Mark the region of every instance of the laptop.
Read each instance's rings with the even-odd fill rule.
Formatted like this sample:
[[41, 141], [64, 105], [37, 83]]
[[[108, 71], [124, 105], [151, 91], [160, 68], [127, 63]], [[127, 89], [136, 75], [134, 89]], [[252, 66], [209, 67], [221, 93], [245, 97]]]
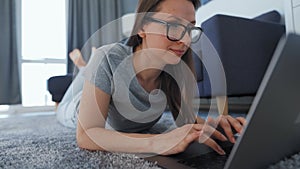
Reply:
[[163, 168], [170, 168], [174, 169], [203, 168], [250, 169], [265, 168], [280, 161], [281, 160], [294, 154], [300, 152], [300, 78], [299, 74], [300, 70], [300, 35], [290, 34], [286, 37], [283, 37], [278, 44], [268, 68], [246, 117], [247, 123], [243, 132], [237, 139], [234, 145], [229, 142], [218, 142], [224, 148], [227, 155], [223, 156], [219, 155], [206, 145], [197, 143], [192, 143], [185, 152], [176, 155], [168, 156], [154, 156], [145, 158], [145, 159], [156, 163]]

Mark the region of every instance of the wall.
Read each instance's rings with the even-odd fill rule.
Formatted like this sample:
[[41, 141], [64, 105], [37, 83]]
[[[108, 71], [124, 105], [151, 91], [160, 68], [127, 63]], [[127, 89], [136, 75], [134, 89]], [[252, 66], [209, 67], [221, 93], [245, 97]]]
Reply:
[[212, 16], [216, 14], [224, 14], [236, 16], [239, 16], [247, 18], [252, 18], [256, 16], [271, 10], [277, 10], [282, 16], [282, 23], [284, 23], [284, 1], [286, 0], [212, 0], [212, 1], [203, 6], [198, 9], [196, 15], [196, 19], [197, 25], [199, 25], [204, 21]]

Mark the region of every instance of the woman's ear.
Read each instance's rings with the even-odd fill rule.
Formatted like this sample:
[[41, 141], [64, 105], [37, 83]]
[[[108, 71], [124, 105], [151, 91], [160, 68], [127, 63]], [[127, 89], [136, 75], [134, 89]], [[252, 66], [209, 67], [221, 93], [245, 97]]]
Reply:
[[[142, 39], [146, 37], [146, 33], [144, 27], [142, 27], [138, 32], [138, 36], [142, 38]], [[145, 26], [145, 25], [144, 24], [144, 26]]]
[[146, 35], [145, 31], [143, 30], [145, 29], [142, 29], [138, 31], [138, 36], [142, 38], [144, 38]]

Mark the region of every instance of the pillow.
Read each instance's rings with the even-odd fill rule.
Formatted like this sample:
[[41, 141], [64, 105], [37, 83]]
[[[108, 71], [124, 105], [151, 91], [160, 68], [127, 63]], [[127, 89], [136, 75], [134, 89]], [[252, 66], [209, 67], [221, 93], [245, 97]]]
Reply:
[[268, 22], [280, 23], [281, 19], [281, 16], [279, 12], [275, 10], [271, 11], [270, 11], [266, 13], [264, 13], [252, 19], [256, 20]]

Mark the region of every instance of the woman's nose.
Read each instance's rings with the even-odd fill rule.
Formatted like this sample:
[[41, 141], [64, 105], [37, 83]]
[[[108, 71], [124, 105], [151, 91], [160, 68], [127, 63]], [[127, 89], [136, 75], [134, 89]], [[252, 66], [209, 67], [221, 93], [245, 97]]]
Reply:
[[177, 42], [183, 43], [188, 46], [190, 46], [191, 42], [191, 38], [193, 38], [187, 33], [189, 32], [186, 32], [181, 40], [180, 40]]

